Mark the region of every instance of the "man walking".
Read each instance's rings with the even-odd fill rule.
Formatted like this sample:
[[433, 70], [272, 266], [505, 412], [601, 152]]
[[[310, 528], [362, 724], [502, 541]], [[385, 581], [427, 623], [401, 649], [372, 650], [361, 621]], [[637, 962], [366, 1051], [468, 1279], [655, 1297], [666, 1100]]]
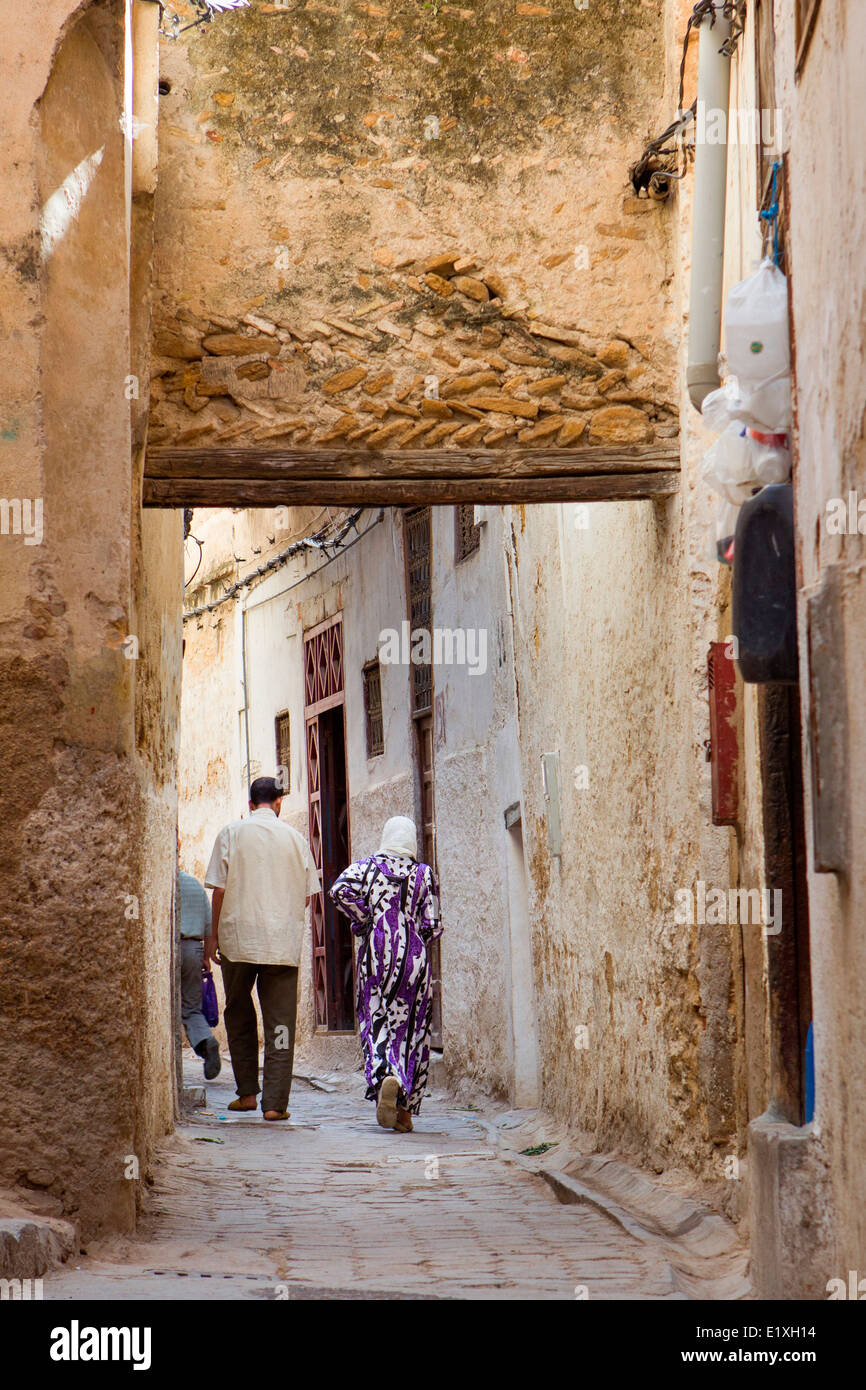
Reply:
[[211, 909], [207, 894], [195, 876], [179, 870], [177, 899], [181, 941], [181, 1007], [182, 1021], [191, 1047], [204, 1061], [204, 1075], [206, 1080], [213, 1080], [221, 1070], [219, 1045], [205, 1019], [202, 1010], [202, 976], [204, 941], [211, 928]]
[[283, 793], [274, 778], [259, 777], [250, 785], [249, 818], [229, 824], [217, 835], [205, 880], [212, 889], [212, 932], [205, 945], [208, 957], [220, 960], [225, 990], [224, 1015], [238, 1097], [228, 1108], [236, 1112], [256, 1109], [258, 1091], [258, 1031], [251, 990], [256, 983], [264, 1030], [264, 1065], [261, 1104], [265, 1121], [287, 1120], [293, 1063], [299, 963], [306, 906], [321, 886], [309, 844], [298, 832], [279, 820]]

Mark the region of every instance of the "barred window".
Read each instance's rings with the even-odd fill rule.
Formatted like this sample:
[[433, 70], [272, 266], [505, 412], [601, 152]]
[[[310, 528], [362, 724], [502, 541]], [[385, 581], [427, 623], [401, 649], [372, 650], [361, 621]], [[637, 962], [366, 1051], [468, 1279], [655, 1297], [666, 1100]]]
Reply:
[[459, 562], [478, 550], [480, 545], [480, 527], [475, 524], [474, 515], [475, 511], [474, 504], [461, 504], [455, 507], [455, 561]]
[[384, 753], [384, 737], [380, 665], [377, 659], [363, 668], [367, 758], [371, 758]]
[[289, 793], [291, 786], [291, 756], [290, 733], [290, 717], [288, 711], [284, 711], [275, 716], [275, 736], [277, 775], [279, 784], [284, 793]]
[[[428, 506], [409, 510], [405, 515], [405, 530], [408, 600], [410, 627], [413, 634], [419, 629], [430, 631], [432, 623], [431, 585], [432, 581], [432, 531], [431, 510]], [[412, 714], [424, 713], [432, 709], [433, 673], [432, 665], [412, 663]]]

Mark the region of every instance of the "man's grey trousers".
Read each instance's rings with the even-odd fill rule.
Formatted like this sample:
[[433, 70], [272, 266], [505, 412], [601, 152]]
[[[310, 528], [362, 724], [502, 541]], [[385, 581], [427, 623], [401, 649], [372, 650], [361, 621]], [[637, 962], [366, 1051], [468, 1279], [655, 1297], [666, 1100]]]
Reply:
[[255, 982], [261, 1008], [264, 1033], [264, 1060], [261, 1111], [286, 1111], [288, 1103], [292, 1078], [298, 984], [298, 966], [233, 962], [222, 953], [221, 964], [225, 993], [224, 1017], [238, 1097], [256, 1095], [259, 1090], [259, 1053], [257, 1021], [251, 993]]
[[202, 974], [203, 942], [201, 938], [188, 938], [181, 938], [181, 1010], [182, 1020], [190, 1045], [194, 1049], [202, 1042], [212, 1037], [212, 1033], [202, 1013]]

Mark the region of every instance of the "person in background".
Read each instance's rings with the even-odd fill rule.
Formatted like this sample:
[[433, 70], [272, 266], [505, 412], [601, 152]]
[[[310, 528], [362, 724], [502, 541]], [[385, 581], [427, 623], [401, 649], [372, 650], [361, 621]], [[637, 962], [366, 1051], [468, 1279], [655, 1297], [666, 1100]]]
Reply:
[[256, 983], [264, 1030], [264, 1063], [261, 1105], [265, 1121], [287, 1120], [293, 1066], [299, 964], [306, 909], [312, 895], [320, 890], [320, 881], [309, 844], [302, 835], [279, 819], [283, 791], [273, 777], [259, 777], [250, 785], [248, 818], [228, 824], [217, 836], [206, 875], [206, 885], [213, 888], [212, 932], [205, 946], [207, 958], [219, 960], [225, 989], [225, 1022], [238, 1096], [227, 1108], [237, 1112], [257, 1109], [259, 1054], [257, 1021], [251, 993]]
[[432, 1011], [431, 942], [441, 934], [438, 891], [432, 867], [417, 861], [417, 830], [412, 819], [398, 816], [386, 821], [378, 854], [349, 865], [331, 886], [330, 896], [360, 939], [357, 976], [358, 1012], [368, 1088], [365, 1096], [377, 1104], [377, 1121], [382, 1127], [402, 1132], [413, 1130], [412, 1116], [418, 1114], [427, 1082]]
[[211, 919], [210, 902], [204, 888], [194, 876], [179, 870], [177, 896], [181, 943], [181, 1005], [182, 1021], [191, 1047], [204, 1060], [204, 1078], [211, 1081], [220, 1073], [221, 1065], [219, 1045], [204, 1017], [202, 1010], [202, 976], [205, 938], [210, 933]]

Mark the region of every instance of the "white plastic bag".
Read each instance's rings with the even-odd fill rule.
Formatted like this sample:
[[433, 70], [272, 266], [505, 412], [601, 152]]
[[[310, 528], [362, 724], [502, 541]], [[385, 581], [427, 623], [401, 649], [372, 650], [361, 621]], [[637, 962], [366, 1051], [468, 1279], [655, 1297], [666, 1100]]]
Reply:
[[702, 477], [711, 489], [734, 506], [739, 506], [748, 499], [759, 482], [755, 470], [752, 450], [743, 425], [735, 421], [722, 433], [720, 437], [705, 453], [701, 465]]
[[779, 377], [769, 379], [741, 396], [738, 418], [749, 425], [768, 432], [789, 432], [792, 427], [791, 377], [786, 373]]
[[765, 259], [755, 273], [735, 286], [729, 295], [725, 318], [726, 340], [726, 357], [730, 370], [738, 379], [744, 394], [748, 394], [761, 384], [789, 373], [790, 365], [787, 278], [770, 260]]
[[731, 378], [727, 378], [721, 387], [709, 393], [704, 399], [701, 406], [701, 414], [709, 429], [717, 433], [722, 433], [737, 417], [731, 412], [735, 399], [731, 386]]
[[766, 431], [783, 432], [790, 430], [792, 422], [787, 279], [771, 261], [764, 260], [756, 273], [734, 287], [729, 296], [725, 316], [726, 360], [734, 381], [733, 396], [727, 400], [731, 417]]
[[707, 396], [702, 405], [702, 415], [709, 428], [720, 433], [737, 420], [744, 425], [754, 427], [766, 432], [789, 432], [792, 424], [790, 377], [787, 373], [780, 378], [759, 384], [754, 390], [744, 392], [738, 379], [730, 374], [721, 387]]

